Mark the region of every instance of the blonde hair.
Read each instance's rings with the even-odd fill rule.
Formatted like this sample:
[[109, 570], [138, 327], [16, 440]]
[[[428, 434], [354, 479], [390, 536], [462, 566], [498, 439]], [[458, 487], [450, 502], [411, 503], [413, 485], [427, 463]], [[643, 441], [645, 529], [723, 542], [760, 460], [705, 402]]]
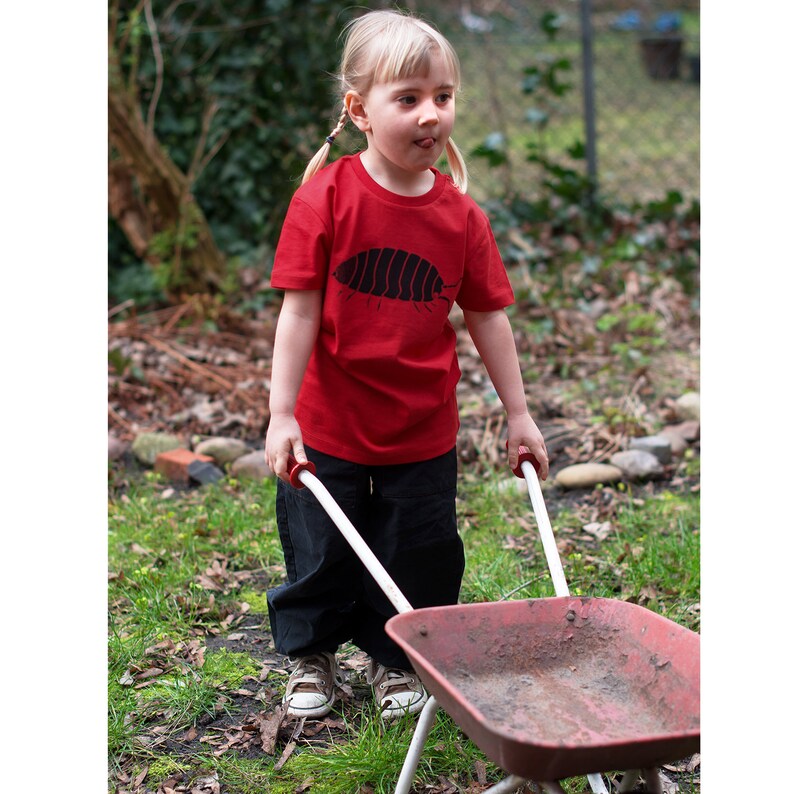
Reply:
[[[407, 13], [386, 10], [369, 12], [349, 23], [343, 32], [347, 34], [338, 76], [340, 92], [342, 99], [350, 90], [365, 96], [374, 83], [389, 83], [428, 72], [431, 56], [440, 54], [453, 79], [456, 91], [460, 90], [461, 72], [459, 59], [447, 39], [429, 24]], [[325, 165], [333, 141], [344, 127], [348, 119], [347, 109], [343, 108], [335, 128], [306, 167], [302, 179], [302, 184], [308, 181]], [[445, 150], [453, 183], [463, 193], [467, 191], [468, 173], [461, 151], [450, 137], [447, 142]]]

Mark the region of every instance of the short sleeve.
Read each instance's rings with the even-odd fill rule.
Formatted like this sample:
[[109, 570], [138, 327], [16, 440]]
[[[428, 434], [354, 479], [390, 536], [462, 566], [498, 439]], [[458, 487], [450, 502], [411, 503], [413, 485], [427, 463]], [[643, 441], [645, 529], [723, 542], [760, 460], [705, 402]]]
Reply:
[[489, 222], [483, 213], [479, 238], [468, 250], [462, 283], [456, 299], [461, 308], [476, 311], [491, 311], [504, 308], [514, 303], [514, 294]]
[[299, 289], [308, 290], [323, 289], [326, 283], [330, 246], [330, 236], [327, 226], [317, 211], [296, 195], [292, 200], [288, 209], [277, 245], [271, 277], [271, 286], [277, 289]]

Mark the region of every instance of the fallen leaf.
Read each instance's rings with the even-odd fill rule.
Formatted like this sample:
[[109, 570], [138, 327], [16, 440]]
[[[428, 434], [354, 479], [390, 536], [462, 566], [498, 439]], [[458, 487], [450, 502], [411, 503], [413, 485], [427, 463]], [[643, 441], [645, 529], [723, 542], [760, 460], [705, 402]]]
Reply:
[[164, 672], [163, 668], [156, 667], [152, 667], [135, 676], [136, 680], [142, 680], [160, 675]]
[[660, 770], [659, 775], [661, 783], [661, 790], [662, 794], [677, 794], [679, 790], [679, 785], [665, 775]]
[[289, 758], [295, 749], [297, 744], [295, 740], [291, 740], [286, 746], [281, 756], [273, 768], [275, 772], [278, 772], [283, 766]]
[[486, 766], [484, 762], [480, 759], [475, 759], [475, 770], [478, 783], [483, 784], [487, 783], [487, 777]]
[[594, 522], [586, 524], [582, 527], [583, 531], [595, 537], [600, 541], [602, 541], [606, 539], [612, 531], [613, 527], [611, 523], [607, 521], [608, 522]]
[[219, 780], [216, 773], [215, 775], [199, 778], [195, 780], [189, 794], [220, 794], [220, 789]]
[[269, 756], [274, 754], [279, 732], [286, 716], [286, 705], [280, 704], [274, 710], [259, 717], [258, 722], [262, 751]]
[[139, 788], [142, 784], [148, 774], [149, 768], [146, 764], [132, 782], [132, 786], [135, 788]]

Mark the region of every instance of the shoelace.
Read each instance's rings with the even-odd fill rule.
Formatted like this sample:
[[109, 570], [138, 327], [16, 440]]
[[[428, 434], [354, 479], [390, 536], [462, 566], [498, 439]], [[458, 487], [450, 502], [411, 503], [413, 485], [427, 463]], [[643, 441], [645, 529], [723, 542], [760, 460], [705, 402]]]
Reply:
[[[295, 670], [290, 677], [290, 690], [288, 696], [295, 692], [300, 687], [307, 685], [316, 685], [323, 688], [326, 684], [325, 676], [330, 672], [327, 661], [325, 657], [315, 655], [301, 659]], [[339, 674], [332, 676], [337, 685], [341, 683]]]
[[382, 681], [378, 684], [379, 688], [385, 690], [400, 686], [407, 686], [416, 682], [415, 677], [409, 675], [404, 671], [394, 668], [387, 668]]

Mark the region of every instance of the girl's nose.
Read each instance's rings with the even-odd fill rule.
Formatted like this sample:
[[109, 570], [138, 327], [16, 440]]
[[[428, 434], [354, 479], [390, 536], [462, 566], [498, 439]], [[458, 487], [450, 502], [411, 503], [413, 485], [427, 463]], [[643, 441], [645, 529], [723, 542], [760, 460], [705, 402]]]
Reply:
[[434, 100], [429, 100], [422, 103], [420, 107], [419, 123], [423, 125], [426, 124], [433, 124], [438, 123], [439, 119], [438, 112]]

